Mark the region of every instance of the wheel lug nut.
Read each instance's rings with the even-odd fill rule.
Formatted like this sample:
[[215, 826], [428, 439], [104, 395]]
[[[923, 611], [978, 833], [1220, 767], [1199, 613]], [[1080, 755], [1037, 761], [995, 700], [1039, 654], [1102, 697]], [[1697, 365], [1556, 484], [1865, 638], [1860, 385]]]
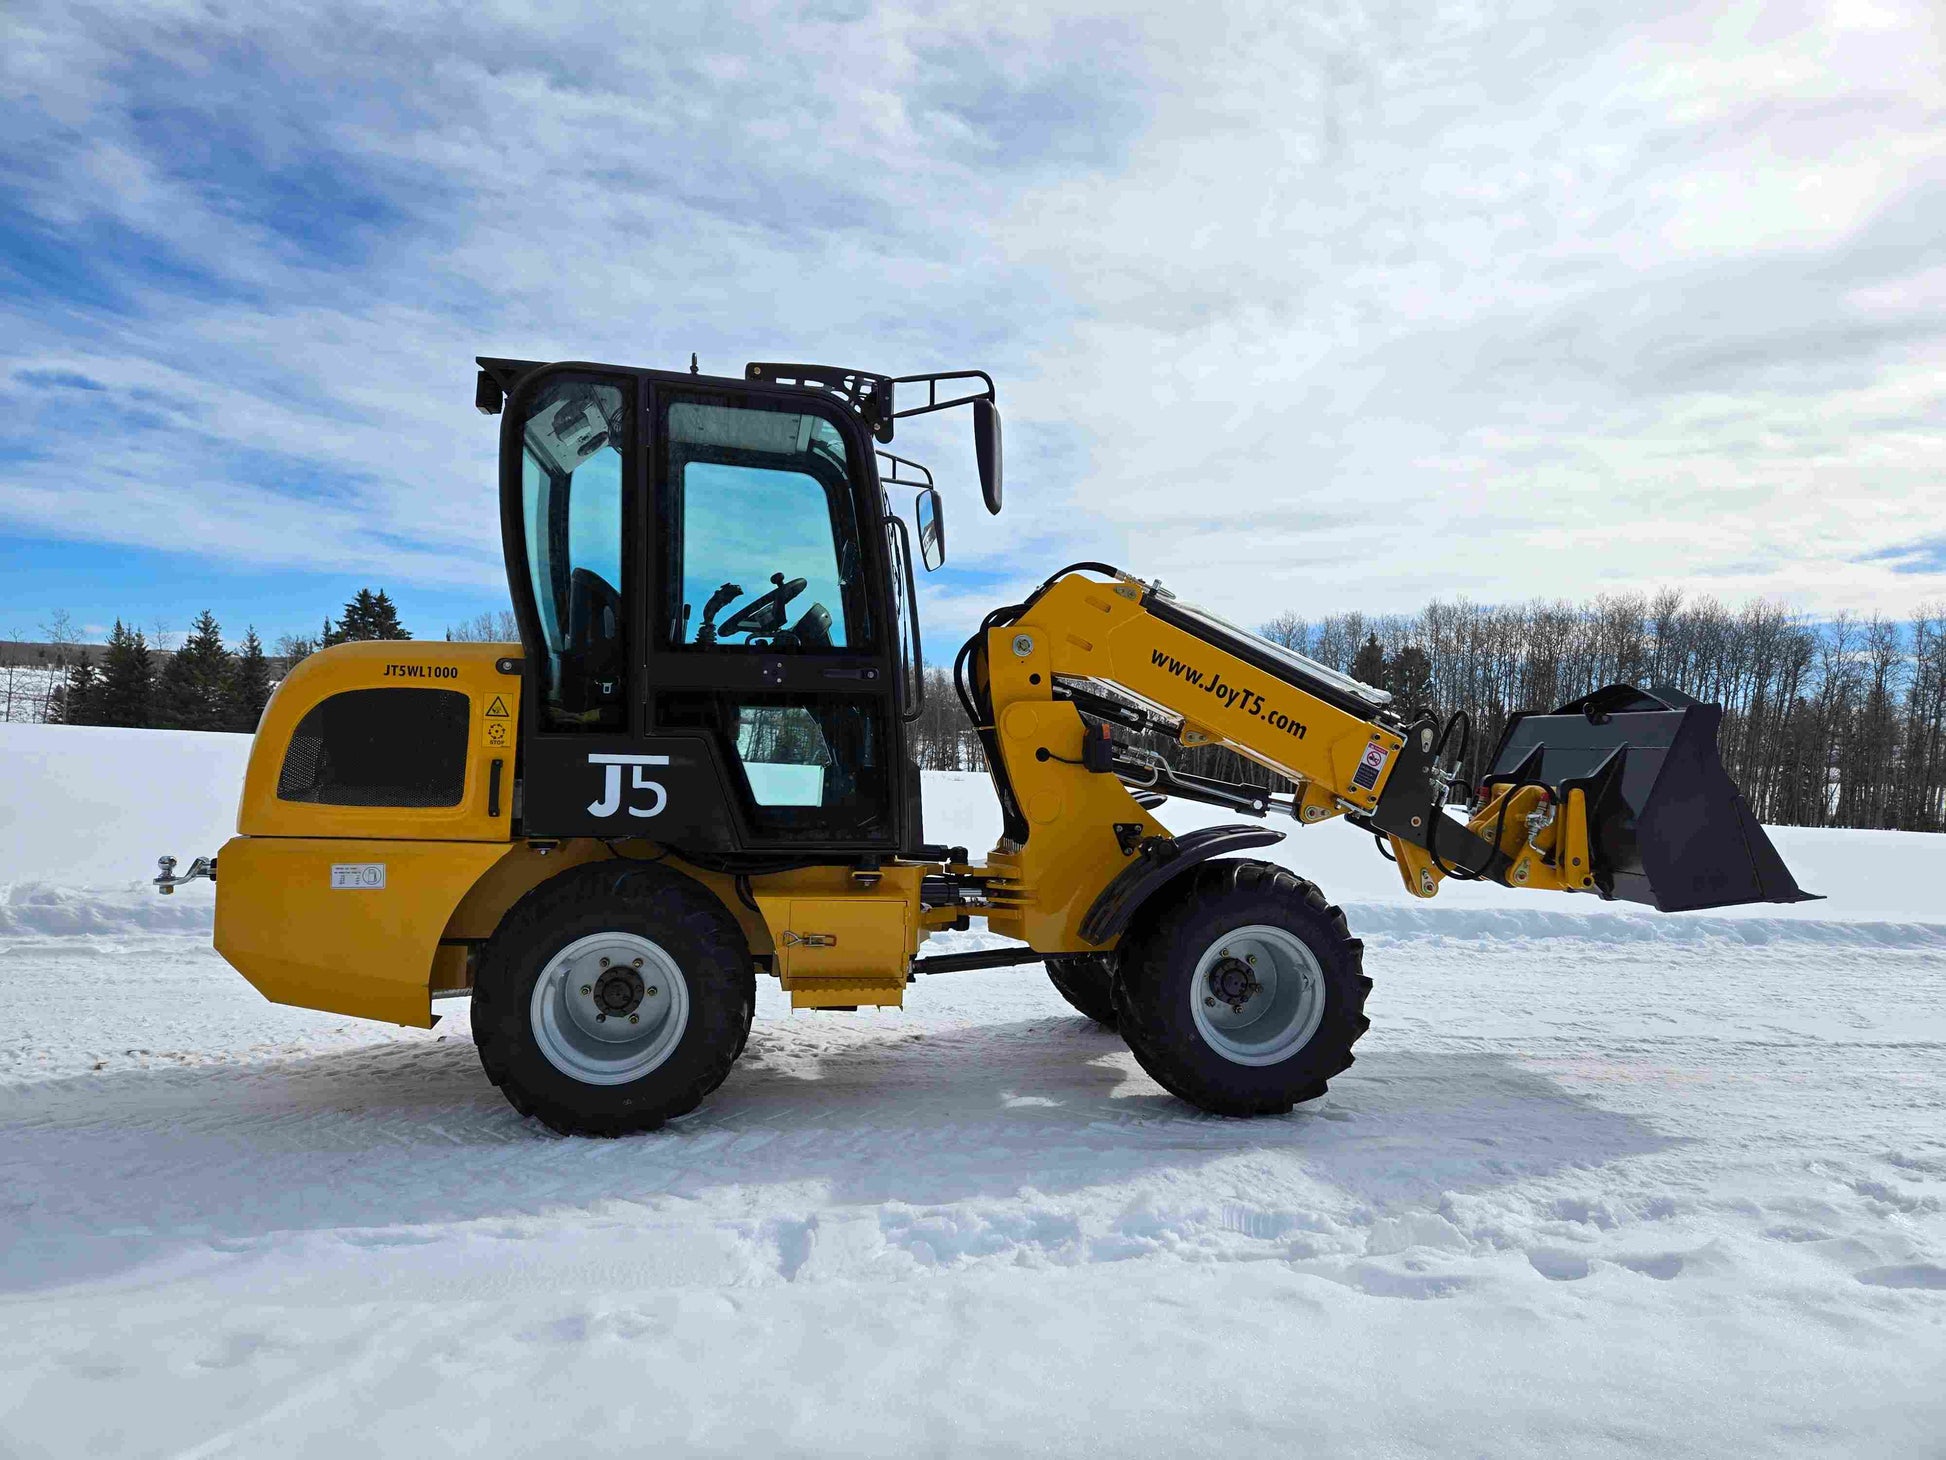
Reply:
[[607, 1017], [606, 1013], [597, 1013], [597, 1022], [605, 1022]]
[[1217, 1001], [1213, 996], [1206, 996], [1204, 1002], [1207, 1007], [1214, 1007]]
[[633, 960], [632, 966], [639, 969], [643, 966], [643, 959], [639, 957]]
[[629, 1014], [629, 1021], [631, 1024], [635, 1024], [639, 1022], [639, 1016], [635, 1014]]
[[1256, 964], [1258, 960], [1256, 955], [1248, 955], [1246, 961], [1252, 965]]
[[658, 994], [658, 988], [655, 986], [648, 986], [646, 990], [646, 995], [652, 997]]
[[609, 966], [610, 962], [609, 958], [605, 956], [600, 958], [600, 966], [604, 967], [604, 968]]
[[592, 994], [592, 985], [585, 984], [581, 986], [580, 993], [585, 996]]

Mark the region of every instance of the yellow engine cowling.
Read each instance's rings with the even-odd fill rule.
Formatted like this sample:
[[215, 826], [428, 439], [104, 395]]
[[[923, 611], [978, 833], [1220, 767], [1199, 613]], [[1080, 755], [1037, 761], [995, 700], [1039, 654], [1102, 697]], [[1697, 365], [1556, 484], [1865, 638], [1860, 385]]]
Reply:
[[463, 984], [464, 947], [441, 944], [457, 908], [490, 868], [509, 855], [521, 678], [501, 666], [518, 659], [517, 645], [405, 642], [341, 644], [295, 665], [270, 700], [255, 736], [233, 838], [218, 856], [215, 946], [228, 962], [273, 1001], [424, 1027], [431, 1024], [430, 990]]

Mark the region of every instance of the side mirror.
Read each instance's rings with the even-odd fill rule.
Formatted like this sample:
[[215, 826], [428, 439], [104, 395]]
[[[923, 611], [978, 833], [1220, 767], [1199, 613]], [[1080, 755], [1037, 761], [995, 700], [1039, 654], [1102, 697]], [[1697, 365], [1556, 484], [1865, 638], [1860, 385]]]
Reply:
[[943, 505], [939, 494], [935, 489], [927, 488], [917, 494], [915, 502], [915, 517], [917, 522], [921, 557], [928, 572], [936, 570], [944, 563], [946, 553]]
[[1000, 413], [991, 399], [980, 398], [973, 401], [975, 448], [979, 475], [985, 504], [989, 512], [996, 515], [1001, 511], [1003, 479], [1002, 468], [1002, 434]]

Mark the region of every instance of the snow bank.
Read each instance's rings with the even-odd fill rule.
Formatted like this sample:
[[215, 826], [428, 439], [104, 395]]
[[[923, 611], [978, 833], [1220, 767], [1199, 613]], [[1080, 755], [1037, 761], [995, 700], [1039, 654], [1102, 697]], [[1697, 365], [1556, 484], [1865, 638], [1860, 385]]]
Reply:
[[147, 933], [193, 933], [207, 935], [213, 931], [213, 896], [207, 884], [197, 882], [165, 898], [146, 883], [110, 888], [64, 888], [44, 883], [26, 882], [0, 886], [0, 938], [86, 936], [124, 936]]
[[68, 886], [112, 886], [153, 878], [158, 855], [176, 855], [185, 866], [194, 856], [215, 853], [231, 835], [251, 738], [246, 735], [41, 725], [0, 725], [0, 883], [37, 882]]

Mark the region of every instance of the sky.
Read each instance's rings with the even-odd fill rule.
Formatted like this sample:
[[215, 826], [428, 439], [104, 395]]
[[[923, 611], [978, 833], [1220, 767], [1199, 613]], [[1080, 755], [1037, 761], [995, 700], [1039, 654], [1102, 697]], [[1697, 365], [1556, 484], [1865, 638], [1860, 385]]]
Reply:
[[739, 374], [746, 360], [819, 360], [894, 374], [978, 366], [995, 375], [1006, 423], [1007, 512], [981, 509], [964, 412], [907, 424], [894, 445], [934, 467], [947, 501], [950, 562], [922, 586], [930, 658], [944, 660], [979, 615], [1071, 560], [1105, 559], [1236, 619], [1411, 611], [1435, 595], [1498, 602], [1675, 587], [1732, 600], [1776, 597], [1805, 612], [1903, 613], [1946, 598], [1946, 15], [1938, 2], [1827, 5], [1215, 4], [635, 5], [48, 4], [7, 0], [0, 65], [0, 637], [31, 636], [58, 610], [98, 634], [115, 618], [178, 629], [208, 605], [232, 633], [304, 631], [366, 584], [386, 587], [420, 637], [506, 601], [493, 496], [494, 427], [472, 408], [474, 355], [598, 360]]

